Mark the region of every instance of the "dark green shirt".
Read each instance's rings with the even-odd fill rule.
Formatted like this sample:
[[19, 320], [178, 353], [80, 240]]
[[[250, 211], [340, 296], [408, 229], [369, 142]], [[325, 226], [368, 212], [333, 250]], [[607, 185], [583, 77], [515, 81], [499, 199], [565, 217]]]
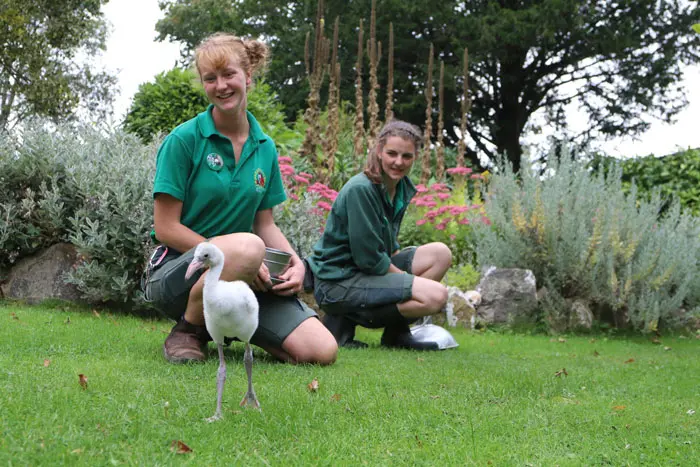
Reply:
[[231, 141], [216, 130], [211, 112], [214, 107], [210, 105], [208, 109], [192, 119], [178, 126], [164, 140], [158, 152], [153, 194], [166, 193], [183, 202], [181, 223], [206, 238], [237, 232], [251, 232], [255, 215], [258, 211], [268, 209], [284, 201], [286, 197], [278, 163], [278, 154], [273, 140], [263, 133], [257, 121], [251, 113], [247, 113], [250, 130], [238, 162], [236, 162]]
[[314, 254], [308, 259], [315, 276], [322, 280], [339, 280], [348, 278], [360, 272], [372, 275], [383, 275], [388, 272], [391, 254], [399, 248], [398, 237], [400, 225], [406, 210], [416, 191], [415, 187], [408, 177], [404, 177], [397, 186], [394, 203], [389, 200], [384, 184], [373, 184], [362, 172], [350, 179], [340, 191], [333, 205], [322, 236], [314, 247]]

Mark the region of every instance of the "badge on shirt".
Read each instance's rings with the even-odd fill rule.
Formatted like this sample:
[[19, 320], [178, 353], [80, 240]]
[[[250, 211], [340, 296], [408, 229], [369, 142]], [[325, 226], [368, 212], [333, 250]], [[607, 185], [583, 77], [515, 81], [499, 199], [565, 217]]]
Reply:
[[259, 168], [254, 172], [254, 182], [256, 189], [258, 192], [262, 192], [265, 190], [266, 182], [265, 175], [263, 171]]
[[223, 161], [221, 156], [215, 153], [210, 153], [207, 157], [207, 164], [210, 169], [216, 171], [216, 172], [220, 171], [223, 167]]

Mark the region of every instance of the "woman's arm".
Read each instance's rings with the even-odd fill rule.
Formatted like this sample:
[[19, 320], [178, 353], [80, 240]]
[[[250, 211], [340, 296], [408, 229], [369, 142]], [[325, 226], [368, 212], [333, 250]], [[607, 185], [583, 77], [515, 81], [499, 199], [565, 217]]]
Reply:
[[185, 226], [180, 222], [183, 202], [168, 194], [162, 193], [158, 193], [155, 198], [154, 205], [154, 226], [156, 237], [160, 242], [180, 252], [185, 252], [187, 251], [206, 239]]
[[253, 231], [262, 239], [266, 246], [287, 252], [291, 254], [290, 267], [278, 277], [286, 282], [274, 286], [273, 291], [282, 295], [289, 295], [297, 293], [302, 290], [305, 271], [305, 267], [303, 262], [296, 253], [282, 232], [274, 221], [272, 209], [266, 209], [257, 212], [254, 220]]

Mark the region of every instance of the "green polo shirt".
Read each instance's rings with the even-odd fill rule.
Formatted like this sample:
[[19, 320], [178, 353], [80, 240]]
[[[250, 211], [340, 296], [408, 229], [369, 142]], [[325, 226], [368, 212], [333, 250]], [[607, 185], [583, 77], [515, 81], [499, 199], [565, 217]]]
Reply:
[[284, 201], [286, 197], [279, 167], [277, 150], [272, 139], [263, 133], [257, 121], [251, 113], [247, 113], [250, 131], [237, 164], [235, 160], [231, 141], [216, 130], [212, 115], [213, 104], [208, 109], [192, 119], [176, 127], [163, 141], [157, 156], [153, 194], [166, 193], [183, 202], [181, 223], [206, 238], [238, 232], [251, 232], [255, 215], [258, 211], [268, 209]]
[[397, 186], [394, 202], [390, 202], [384, 185], [373, 183], [362, 173], [351, 178], [340, 191], [331, 209], [323, 235], [315, 245], [313, 255], [307, 259], [312, 270], [318, 279], [332, 281], [346, 279], [360, 272], [372, 275], [383, 275], [387, 273], [391, 262], [390, 258], [393, 252], [399, 249], [398, 238], [399, 229], [406, 210], [416, 192], [415, 187], [408, 177], [404, 177]]

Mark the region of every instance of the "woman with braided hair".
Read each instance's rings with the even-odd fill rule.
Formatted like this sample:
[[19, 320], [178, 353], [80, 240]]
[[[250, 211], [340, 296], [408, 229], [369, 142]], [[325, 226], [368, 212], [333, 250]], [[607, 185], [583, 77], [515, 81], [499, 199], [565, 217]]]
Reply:
[[[210, 104], [208, 109], [174, 129], [164, 140], [158, 152], [154, 185], [154, 224], [153, 239], [160, 244], [150, 262], [144, 288], [145, 296], [165, 315], [177, 321], [163, 346], [164, 358], [173, 363], [204, 361], [206, 357], [205, 347], [210, 338], [204, 325], [203, 306], [203, 279], [201, 271], [186, 279], [185, 272], [194, 255], [195, 246], [207, 239], [224, 252], [225, 260], [221, 278], [227, 281], [241, 280], [251, 284], [259, 304], [259, 325], [251, 341], [283, 361], [328, 364], [335, 362], [338, 344], [312, 311], [295, 296], [302, 288], [306, 268], [273, 220], [272, 208], [286, 200], [274, 141], [263, 132], [255, 117], [247, 109], [247, 95], [254, 73], [263, 68], [268, 56], [268, 48], [262, 41], [242, 39], [227, 33], [217, 33], [203, 41], [195, 50], [195, 64]], [[263, 262], [266, 246], [291, 253], [290, 267], [278, 277], [282, 283], [272, 284], [269, 271]]]
[[451, 266], [451, 252], [445, 244], [436, 242], [416, 247], [399, 248], [398, 233], [405, 212], [416, 190], [408, 175], [421, 146], [421, 132], [416, 126], [397, 120], [387, 123], [378, 135], [376, 147], [369, 152], [365, 170], [349, 180], [339, 193], [333, 205], [322, 238], [315, 244], [313, 256], [306, 258], [315, 277], [314, 294], [319, 306], [325, 311], [324, 323], [342, 347], [365, 347], [364, 343], [354, 340], [355, 325], [371, 328], [385, 328], [380, 342], [383, 346], [424, 350], [438, 350], [438, 343], [416, 341], [410, 333], [409, 324], [424, 316], [437, 313], [446, 305], [447, 289], [439, 282]]

